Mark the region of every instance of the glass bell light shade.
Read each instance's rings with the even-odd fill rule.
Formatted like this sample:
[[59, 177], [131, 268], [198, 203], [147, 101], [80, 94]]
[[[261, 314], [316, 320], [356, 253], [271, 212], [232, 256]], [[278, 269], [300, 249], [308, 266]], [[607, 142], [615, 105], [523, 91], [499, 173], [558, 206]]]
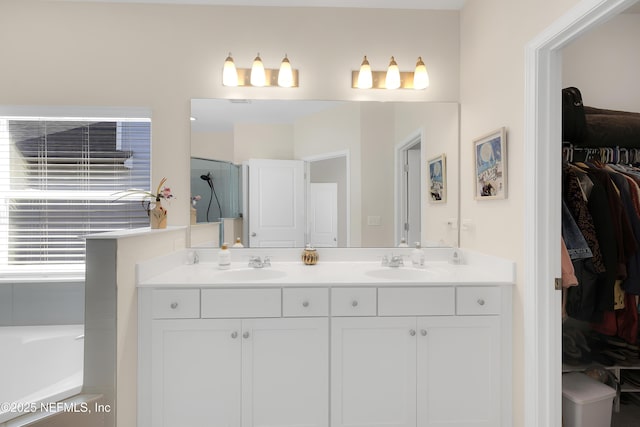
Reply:
[[385, 84], [386, 89], [399, 89], [401, 81], [400, 76], [400, 72], [397, 63], [392, 55], [386, 75]]
[[280, 68], [278, 74], [278, 86], [283, 87], [292, 87], [293, 83], [293, 77], [292, 68], [289, 60], [286, 54], [281, 63]]
[[232, 57], [230, 52], [229, 55], [225, 60], [223, 70], [223, 86], [238, 86], [238, 80], [237, 71]]
[[361, 89], [368, 89], [372, 87], [372, 73], [371, 68], [366, 56], [365, 55], [358, 74], [357, 87]]
[[258, 54], [254, 60], [251, 70], [250, 77], [250, 82], [252, 86], [265, 86], [266, 79], [264, 66], [258, 52]]
[[414, 89], [419, 90], [427, 88], [429, 85], [429, 76], [425, 65], [421, 57], [419, 57], [416, 66], [414, 73]]

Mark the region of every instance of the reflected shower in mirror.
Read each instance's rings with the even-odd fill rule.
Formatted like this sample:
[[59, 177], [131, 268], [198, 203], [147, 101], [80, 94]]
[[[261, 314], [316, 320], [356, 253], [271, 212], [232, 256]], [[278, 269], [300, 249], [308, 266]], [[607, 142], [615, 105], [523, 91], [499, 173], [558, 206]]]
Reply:
[[[417, 240], [424, 246], [456, 246], [458, 242], [458, 139], [458, 103], [385, 102], [192, 99], [191, 196], [202, 198], [195, 205], [197, 223], [216, 221], [220, 218], [242, 218], [242, 244], [252, 247], [299, 247], [309, 243], [317, 247], [394, 247], [404, 241], [411, 246]], [[446, 202], [433, 203], [429, 194], [428, 161], [443, 154], [447, 159], [446, 182]], [[226, 168], [216, 173], [215, 165]]]
[[217, 160], [191, 157], [191, 193], [192, 207], [196, 212], [196, 223], [207, 222], [218, 222], [223, 218], [240, 218], [239, 202], [240, 192], [240, 167], [231, 163]]

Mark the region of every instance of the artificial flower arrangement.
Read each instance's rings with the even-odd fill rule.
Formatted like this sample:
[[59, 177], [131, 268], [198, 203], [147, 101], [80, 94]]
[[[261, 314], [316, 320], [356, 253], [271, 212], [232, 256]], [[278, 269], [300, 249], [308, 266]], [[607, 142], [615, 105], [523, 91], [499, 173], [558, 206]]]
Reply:
[[201, 196], [200, 195], [196, 195], [191, 197], [191, 203], [193, 208], [195, 208], [197, 203], [197, 202], [201, 200]]
[[163, 177], [159, 184], [155, 193], [139, 189], [129, 189], [115, 194], [123, 194], [115, 200], [138, 194], [143, 196], [141, 202], [142, 205], [150, 219], [151, 228], [166, 228], [167, 214], [167, 210], [161, 205], [161, 199], [168, 200], [174, 198], [170, 188], [165, 186], [164, 186], [168, 178]]

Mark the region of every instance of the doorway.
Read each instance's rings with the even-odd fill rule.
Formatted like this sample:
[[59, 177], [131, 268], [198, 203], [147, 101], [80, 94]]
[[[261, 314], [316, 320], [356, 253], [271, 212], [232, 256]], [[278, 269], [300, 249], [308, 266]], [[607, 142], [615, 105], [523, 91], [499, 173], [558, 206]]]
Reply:
[[561, 97], [562, 81], [561, 70], [562, 48], [576, 38], [635, 3], [637, 0], [583, 0], [529, 43], [525, 50], [525, 158], [530, 159], [525, 164], [525, 256], [524, 260], [525, 356], [525, 423], [526, 427], [549, 426], [561, 426], [561, 292], [553, 289], [554, 277], [560, 277], [560, 236], [561, 186], [557, 185], [561, 178], [561, 160], [559, 143], [561, 139]]
[[416, 242], [421, 242], [422, 229], [421, 225], [422, 217], [422, 183], [421, 179], [422, 171], [422, 132], [416, 132], [403, 142], [396, 146], [396, 165], [395, 174], [396, 185], [395, 224], [395, 237], [394, 241], [396, 245], [402, 242], [412, 245]]

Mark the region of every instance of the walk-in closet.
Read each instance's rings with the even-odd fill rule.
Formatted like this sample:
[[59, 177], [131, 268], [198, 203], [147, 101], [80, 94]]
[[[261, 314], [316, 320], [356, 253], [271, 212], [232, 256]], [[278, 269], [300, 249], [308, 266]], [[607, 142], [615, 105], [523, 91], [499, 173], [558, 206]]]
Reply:
[[[640, 87], [637, 83], [640, 60], [637, 44], [640, 39], [640, 10], [637, 6], [577, 39], [563, 50], [563, 72], [562, 217], [562, 297], [563, 417], [567, 426], [567, 406], [582, 401], [578, 406], [601, 400], [600, 406], [592, 406], [596, 417], [611, 410], [611, 425], [617, 427], [640, 426], [640, 361], [638, 307], [640, 291]], [[594, 382], [572, 383], [576, 373], [581, 373]]]

